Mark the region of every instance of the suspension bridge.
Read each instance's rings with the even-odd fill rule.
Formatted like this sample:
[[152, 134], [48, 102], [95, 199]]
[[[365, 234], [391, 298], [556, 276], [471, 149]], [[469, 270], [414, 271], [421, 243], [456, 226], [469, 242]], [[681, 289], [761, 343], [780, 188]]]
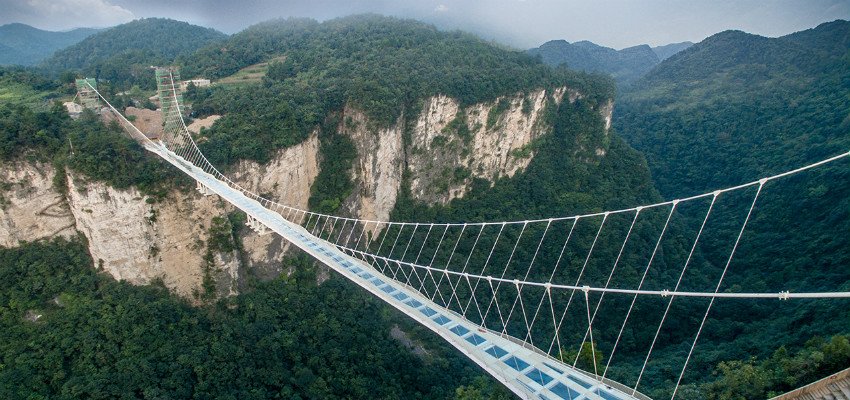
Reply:
[[[514, 221], [439, 223], [376, 221], [318, 213], [282, 204], [260, 195], [228, 178], [206, 159], [185, 124], [176, 68], [159, 68], [156, 74], [163, 119], [163, 135], [150, 139], [113, 107], [90, 80], [78, 80], [78, 91], [89, 107], [101, 100], [129, 134], [146, 148], [195, 180], [201, 193], [217, 195], [248, 215], [248, 226], [260, 233], [274, 232], [317, 260], [439, 335], [520, 397], [532, 399], [604, 400], [649, 399], [639, 389], [667, 321], [677, 314], [677, 305], [690, 298], [701, 301], [688, 303], [687, 313], [697, 315], [698, 324], [688, 341], [688, 349], [671, 392], [675, 399], [713, 306], [718, 299], [772, 299], [781, 300], [850, 298], [850, 292], [722, 292], [727, 274], [766, 185], [850, 157], [850, 152], [759, 180], [690, 197], [634, 207], [580, 215]], [[722, 201], [729, 198], [745, 199], [725, 242], [715, 277], [702, 279], [709, 289], [687, 290], [686, 276], [710, 227]], [[635, 317], [641, 299], [652, 299], [658, 319], [653, 340], [645, 346], [642, 369], [628, 386], [609, 379], [612, 363], [625, 341], [624, 332], [629, 324], [648, 324], [642, 317]], [[683, 256], [667, 288], [649, 287], [653, 275], [658, 273], [664, 245], [676, 231], [676, 216], [687, 209], [697, 216], [693, 231], [684, 237]], [[602, 317], [615, 322], [619, 329], [606, 328], [607, 362], [597, 355]], [[579, 368], [580, 357], [585, 359], [584, 369]]]

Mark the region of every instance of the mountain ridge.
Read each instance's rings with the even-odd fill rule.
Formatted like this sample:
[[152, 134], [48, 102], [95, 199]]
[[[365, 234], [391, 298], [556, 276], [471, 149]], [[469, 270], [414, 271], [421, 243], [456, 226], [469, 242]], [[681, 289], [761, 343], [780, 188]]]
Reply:
[[39, 66], [55, 74], [67, 70], [71, 70], [127, 86], [139, 83], [144, 88], [153, 88], [153, 72], [148, 68], [152, 65], [173, 64], [178, 57], [187, 57], [199, 48], [215, 41], [221, 41], [228, 36], [213, 29], [165, 18], [146, 18], [133, 21], [104, 30], [88, 37], [80, 42], [56, 52], [53, 56], [43, 61]]
[[60, 49], [70, 46], [102, 30], [97, 28], [77, 28], [67, 31], [50, 31], [39, 29], [23, 23], [12, 23], [0, 26], [0, 65], [13, 65], [32, 66], [47, 58]]
[[527, 50], [529, 54], [540, 56], [542, 61], [547, 64], [553, 66], [565, 65], [570, 68], [588, 72], [595, 72], [609, 74], [617, 81], [618, 85], [629, 85], [647, 73], [663, 60], [693, 44], [689, 42], [675, 43], [663, 46], [654, 47], [644, 44], [629, 47], [618, 50], [596, 44], [587, 40], [570, 43], [562, 39], [549, 41], [536, 48]]

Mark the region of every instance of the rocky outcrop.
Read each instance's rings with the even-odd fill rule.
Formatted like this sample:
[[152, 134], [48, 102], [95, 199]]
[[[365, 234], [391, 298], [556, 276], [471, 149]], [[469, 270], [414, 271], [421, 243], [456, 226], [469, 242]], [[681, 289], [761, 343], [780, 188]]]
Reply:
[[[407, 124], [403, 114], [391, 127], [374, 129], [364, 113], [350, 106], [346, 107], [338, 130], [351, 138], [357, 149], [357, 157], [351, 173], [356, 189], [344, 204], [345, 213], [369, 220], [387, 220], [396, 203], [405, 169], [409, 172], [411, 193], [413, 197], [428, 204], [444, 204], [465, 194], [469, 189], [474, 178], [481, 178], [492, 182], [502, 177], [510, 177], [527, 167], [534, 155], [535, 140], [550, 129], [544, 115], [550, 107], [557, 107], [565, 97], [572, 103], [582, 95], [565, 87], [550, 91], [541, 90], [501, 97], [491, 102], [462, 107], [457, 100], [442, 95], [426, 99], [415, 120]], [[409, 142], [405, 145], [403, 134], [406, 125], [410, 131]]]
[[525, 94], [501, 97], [492, 102], [461, 108], [456, 100], [443, 96], [433, 97], [427, 101], [415, 124], [408, 163], [411, 179], [411, 192], [414, 197], [430, 204], [444, 204], [453, 199], [461, 197], [468, 191], [473, 178], [481, 178], [492, 182], [502, 177], [511, 177], [520, 170], [526, 168], [534, 155], [534, 140], [551, 129], [544, 120], [544, 114], [548, 107], [555, 107], [561, 102], [567, 89], [561, 88], [550, 92], [542, 89]]
[[[134, 188], [119, 190], [101, 182], [88, 181], [85, 177], [68, 173], [66, 196], [54, 188], [53, 181], [56, 171], [50, 164], [23, 161], [3, 164], [0, 174], [0, 246], [16, 246], [22, 241], [30, 241], [58, 236], [70, 237], [82, 233], [88, 240], [89, 249], [96, 266], [118, 279], [137, 284], [146, 284], [157, 278], [175, 292], [190, 299], [197, 298], [205, 273], [212, 273], [216, 282], [218, 295], [235, 294], [240, 274], [240, 261], [246, 261], [259, 277], [277, 277], [288, 244], [275, 235], [259, 235], [248, 229], [242, 229], [243, 259], [237, 253], [213, 254], [211, 266], [205, 258], [212, 218], [224, 216], [234, 209], [216, 196], [204, 196], [194, 191], [172, 190], [163, 201], [153, 202]], [[270, 163], [262, 165], [252, 162], [242, 162], [234, 168], [233, 178], [242, 185], [283, 203], [306, 209], [311, 187], [318, 173], [318, 135], [315, 131], [305, 142], [279, 152]]]
[[200, 291], [205, 271], [210, 271], [216, 281], [219, 296], [234, 293], [240, 265], [236, 254], [213, 254], [213, 263], [209, 266], [204, 258], [212, 218], [226, 214], [230, 207], [214, 196], [204, 197], [194, 192], [185, 193], [174, 189], [163, 202], [151, 202], [135, 189], [120, 190], [103, 183], [87, 181], [84, 177], [68, 174], [66, 196], [56, 189], [53, 182], [56, 171], [50, 164], [22, 161], [3, 164], [0, 172], [0, 246], [10, 247], [18, 245], [22, 241], [31, 241], [59, 236], [71, 237], [81, 233], [87, 238], [89, 249], [96, 266], [118, 279], [137, 284], [146, 284], [155, 279], [161, 279], [165, 285], [186, 298], [194, 299]]
[[[116, 278], [135, 284], [146, 284], [155, 279], [162, 279], [165, 285], [184, 297], [193, 298], [200, 290], [206, 265], [204, 259], [212, 218], [226, 214], [228, 208], [215, 196], [204, 197], [194, 192], [184, 193], [174, 189], [165, 201], [153, 203], [135, 189], [119, 190], [100, 182], [88, 182], [82, 177], [70, 175], [68, 181], [68, 204], [75, 221], [76, 229], [85, 235], [89, 243], [89, 249], [96, 266]], [[237, 254], [214, 254], [214, 262], [210, 269], [216, 279], [221, 294], [234, 293], [239, 264]]]
[[31, 241], [58, 236], [70, 237], [76, 235], [74, 218], [62, 195], [54, 189], [52, 181], [56, 170], [49, 164], [38, 162], [11, 162], [2, 164], [0, 171], [0, 246], [9, 247], [16, 246], [22, 241]]
[[375, 130], [369, 129], [369, 121], [364, 113], [351, 107], [345, 107], [343, 121], [337, 130], [351, 138], [356, 147], [357, 155], [352, 171], [352, 179], [356, 184], [356, 189], [344, 204], [349, 215], [356, 215], [360, 218], [371, 220], [386, 221], [397, 200], [401, 183], [404, 166], [403, 116], [392, 127]]

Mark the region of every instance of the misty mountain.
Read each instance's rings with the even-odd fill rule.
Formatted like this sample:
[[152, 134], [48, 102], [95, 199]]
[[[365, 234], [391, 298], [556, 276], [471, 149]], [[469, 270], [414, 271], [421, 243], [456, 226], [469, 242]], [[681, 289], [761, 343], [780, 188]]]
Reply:
[[55, 32], [43, 30], [22, 23], [13, 23], [0, 26], [0, 65], [20, 65], [27, 66], [34, 65], [51, 55], [56, 51], [79, 42], [93, 34], [97, 33], [101, 29], [87, 28], [79, 28], [65, 32]]
[[695, 43], [688, 41], [684, 41], [686, 42], [675, 43], [654, 47], [652, 49], [659, 59], [661, 61], [665, 60], [673, 55], [690, 47]]
[[565, 65], [569, 68], [589, 72], [599, 72], [608, 74], [614, 77], [618, 84], [629, 84], [647, 72], [659, 62], [659, 58], [649, 45], [641, 45], [627, 48], [618, 51], [607, 47], [600, 46], [588, 41], [570, 43], [564, 40], [554, 40], [546, 43], [537, 48], [527, 51], [532, 55], [539, 55], [544, 63], [554, 66]]
[[119, 84], [130, 84], [136, 81], [145, 82], [153, 88], [153, 75], [148, 66], [173, 63], [177, 57], [187, 56], [193, 53], [199, 48], [218, 40], [222, 40], [228, 36], [211, 28], [201, 27], [184, 22], [159, 18], [147, 18], [133, 21], [102, 31], [58, 52], [42, 63], [45, 68], [56, 73], [67, 70], [74, 70]]

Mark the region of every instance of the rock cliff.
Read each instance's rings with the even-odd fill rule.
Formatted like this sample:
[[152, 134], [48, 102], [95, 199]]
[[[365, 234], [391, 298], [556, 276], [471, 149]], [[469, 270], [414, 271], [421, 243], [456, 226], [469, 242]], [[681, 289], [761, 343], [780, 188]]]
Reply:
[[501, 177], [510, 177], [520, 170], [526, 168], [534, 155], [533, 141], [549, 129], [543, 117], [547, 107], [556, 107], [564, 97], [567, 88], [560, 88], [549, 93], [545, 90], [538, 90], [530, 93], [501, 97], [492, 102], [461, 108], [456, 100], [443, 96], [439, 96], [429, 99], [416, 122], [410, 145], [408, 163], [411, 175], [411, 192], [414, 197], [431, 204], [444, 204], [453, 199], [462, 197], [469, 188], [473, 178], [481, 178], [492, 182]]
[[74, 218], [62, 195], [53, 188], [53, 179], [56, 170], [49, 164], [38, 162], [13, 162], [2, 164], [0, 171], [0, 246], [9, 247], [16, 246], [22, 241], [30, 241], [57, 236], [69, 237], [76, 235]]
[[[319, 172], [319, 148], [318, 131], [314, 131], [307, 140], [295, 146], [279, 151], [269, 163], [262, 165], [252, 161], [241, 161], [230, 175], [232, 179], [244, 187], [280, 203], [301, 209], [307, 209], [311, 188]], [[259, 235], [247, 229], [243, 231], [242, 239], [247, 258], [248, 266], [260, 270], [254, 271], [260, 276], [275, 276], [282, 272], [280, 262], [284, 256], [289, 244], [276, 235]]]
[[[492, 182], [503, 177], [511, 177], [528, 166], [535, 154], [535, 140], [550, 130], [547, 113], [552, 112], [565, 100], [571, 103], [582, 97], [581, 93], [565, 87], [549, 91], [543, 89], [498, 98], [494, 101], [462, 107], [457, 100], [444, 96], [437, 96], [426, 99], [413, 121], [406, 121], [404, 114], [390, 127], [373, 129], [364, 113], [350, 106], [345, 108], [343, 121], [338, 128], [339, 132], [348, 135], [356, 145], [358, 155], [352, 170], [352, 176], [356, 189], [344, 205], [344, 211], [350, 215], [372, 220], [387, 220], [398, 196], [405, 168], [409, 174], [411, 194], [417, 199], [430, 204], [445, 204], [453, 199], [461, 197], [469, 190], [473, 179], [480, 178]], [[598, 108], [607, 133], [610, 126], [614, 101], [608, 101]], [[604, 157], [606, 149], [598, 148], [595, 155]], [[409, 141], [405, 143], [404, 130], [409, 129]]]
[[[233, 252], [210, 254], [207, 247], [214, 218], [225, 216], [234, 209], [215, 196], [204, 196], [195, 191], [174, 189], [162, 202], [152, 201], [135, 189], [121, 190], [69, 173], [65, 189], [57, 190], [53, 182], [56, 172], [50, 164], [22, 161], [3, 165], [0, 174], [0, 246], [16, 246], [19, 242], [82, 233], [88, 240], [90, 252], [97, 266], [117, 278], [136, 284], [145, 284], [157, 279], [176, 292], [188, 298], [197, 298], [204, 287], [205, 274], [216, 281], [217, 296], [237, 293], [240, 273], [249, 267], [255, 276], [272, 277], [283, 273], [280, 263], [289, 246], [275, 235], [259, 235], [243, 227], [237, 227], [243, 253]], [[409, 122], [403, 115], [390, 127], [375, 129], [364, 113], [351, 106], [345, 107], [338, 131], [350, 137], [358, 152], [350, 175], [356, 189], [344, 203], [342, 212], [366, 219], [387, 220], [399, 196], [404, 174], [408, 172], [411, 194], [417, 199], [430, 204], [444, 204], [465, 194], [476, 177], [492, 182], [499, 178], [512, 176], [529, 165], [535, 154], [535, 140], [550, 130], [547, 113], [563, 101], [574, 102], [582, 95], [566, 87], [550, 91], [540, 90], [501, 97], [491, 102], [462, 107], [454, 98], [436, 96], [425, 100], [420, 111]], [[322, 162], [318, 130], [314, 131], [303, 143], [280, 151], [265, 165], [244, 161], [232, 167], [230, 175], [236, 182], [281, 203], [305, 209]], [[600, 116], [609, 129], [613, 101], [599, 105]], [[606, 149], [598, 148], [595, 155], [604, 157]]]

